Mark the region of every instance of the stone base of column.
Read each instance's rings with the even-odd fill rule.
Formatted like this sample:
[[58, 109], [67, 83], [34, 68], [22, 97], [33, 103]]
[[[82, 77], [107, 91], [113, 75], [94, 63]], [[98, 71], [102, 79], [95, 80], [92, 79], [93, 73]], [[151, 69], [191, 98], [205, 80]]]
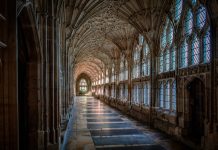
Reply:
[[47, 150], [59, 150], [60, 148], [60, 144], [58, 143], [54, 144], [49, 144], [47, 148]]
[[38, 131], [38, 149], [40, 150], [44, 150], [45, 148], [45, 146], [44, 141], [45, 143], [44, 137], [44, 133], [45, 135], [44, 131]]

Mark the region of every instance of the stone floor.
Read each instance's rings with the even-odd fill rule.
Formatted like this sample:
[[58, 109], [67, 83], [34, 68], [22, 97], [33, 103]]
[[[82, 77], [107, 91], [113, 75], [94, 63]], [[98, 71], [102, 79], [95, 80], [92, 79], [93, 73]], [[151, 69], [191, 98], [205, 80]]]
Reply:
[[128, 117], [123, 115], [118, 111], [110, 107], [98, 100], [92, 97], [88, 96], [86, 97], [77, 97], [75, 101], [74, 107], [72, 112], [72, 116], [68, 124], [67, 128], [62, 145], [62, 150], [95, 150], [93, 149], [102, 150], [151, 150], [188, 150], [189, 148], [182, 144], [175, 141], [171, 138], [165, 134], [158, 131], [150, 128]]

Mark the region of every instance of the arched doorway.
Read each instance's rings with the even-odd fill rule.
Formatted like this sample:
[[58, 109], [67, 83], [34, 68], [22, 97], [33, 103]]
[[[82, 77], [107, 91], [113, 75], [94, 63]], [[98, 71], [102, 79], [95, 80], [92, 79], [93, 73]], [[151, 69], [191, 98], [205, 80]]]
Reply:
[[193, 142], [198, 143], [202, 142], [201, 141], [201, 138], [204, 134], [204, 113], [205, 115], [204, 106], [204, 91], [205, 91], [203, 82], [200, 79], [196, 78], [190, 82], [187, 87], [188, 92], [189, 108], [189, 136]]
[[88, 85], [86, 80], [82, 78], [81, 77], [79, 84], [79, 93], [83, 95], [87, 93], [88, 91]]
[[90, 77], [86, 74], [82, 74], [77, 78], [76, 83], [76, 95], [81, 96], [87, 95], [91, 95], [91, 82]]

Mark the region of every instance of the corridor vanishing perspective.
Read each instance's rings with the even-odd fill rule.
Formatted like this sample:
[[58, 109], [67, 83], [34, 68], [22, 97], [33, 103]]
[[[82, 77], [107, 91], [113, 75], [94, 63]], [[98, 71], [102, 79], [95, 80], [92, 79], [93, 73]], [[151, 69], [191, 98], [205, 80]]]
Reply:
[[190, 149], [199, 150], [218, 150], [218, 0], [0, 0], [0, 150], [44, 150], [117, 149], [186, 150]]
[[62, 150], [84, 149], [95, 150], [93, 149], [102, 150], [190, 150], [187, 146], [177, 142], [171, 137], [159, 131], [152, 129], [148, 126], [144, 125], [137, 121], [124, 115], [120, 112], [114, 109], [102, 102], [98, 100], [93, 97], [87, 96], [89, 97], [82, 96], [80, 97], [76, 97], [72, 117], [69, 122], [65, 135], [66, 136], [62, 146]]

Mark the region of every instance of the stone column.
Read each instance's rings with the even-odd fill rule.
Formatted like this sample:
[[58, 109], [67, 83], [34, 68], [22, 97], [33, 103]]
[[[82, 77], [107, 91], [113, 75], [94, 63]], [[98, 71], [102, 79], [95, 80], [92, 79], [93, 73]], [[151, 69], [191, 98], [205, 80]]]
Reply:
[[130, 53], [127, 58], [128, 58], [128, 101], [131, 106], [132, 100], [132, 80], [131, 82], [132, 76], [132, 58]]
[[45, 10], [41, 12], [40, 13], [40, 36], [42, 47], [42, 56], [41, 73], [41, 85], [42, 89], [41, 91], [41, 95], [42, 103], [41, 101], [42, 119], [41, 117], [42, 121], [41, 129], [44, 134], [43, 139], [41, 139], [43, 142], [43, 144], [38, 147], [42, 149], [48, 146], [49, 138], [49, 122], [48, 124], [49, 118], [48, 119], [49, 111], [49, 107], [48, 109], [49, 103], [48, 105], [49, 99], [49, 78], [48, 73], [49, 68], [48, 63], [48, 59], [47, 40], [47, 17], [48, 17], [46, 12]]
[[53, 1], [50, 1], [48, 4], [48, 30], [48, 44], [49, 62], [49, 143], [51, 144], [55, 144], [55, 130], [54, 126], [55, 122], [54, 123], [55, 119], [55, 82], [55, 51], [54, 44], [55, 46], [54, 35], [54, 12]]
[[60, 63], [59, 65], [60, 53], [60, 26], [59, 19], [55, 18], [54, 23], [54, 38], [55, 40], [54, 45], [55, 43], [54, 49], [55, 53], [54, 51], [54, 121], [55, 139], [55, 144], [56, 142], [59, 146], [60, 125], [59, 127], [59, 73], [60, 67], [59, 69]]
[[150, 111], [149, 118], [150, 116], [149, 121], [151, 126], [153, 121], [152, 115], [153, 117], [153, 110], [156, 104], [157, 99], [156, 98], [157, 83], [156, 72], [156, 57], [155, 52], [157, 51], [157, 47], [155, 45], [157, 44], [153, 43], [151, 45], [152, 48], [150, 49], [152, 50], [151, 53], [151, 58], [150, 62], [151, 60], [150, 75], [151, 73], [150, 78], [151, 76], [150, 83], [151, 90], [150, 95]]

